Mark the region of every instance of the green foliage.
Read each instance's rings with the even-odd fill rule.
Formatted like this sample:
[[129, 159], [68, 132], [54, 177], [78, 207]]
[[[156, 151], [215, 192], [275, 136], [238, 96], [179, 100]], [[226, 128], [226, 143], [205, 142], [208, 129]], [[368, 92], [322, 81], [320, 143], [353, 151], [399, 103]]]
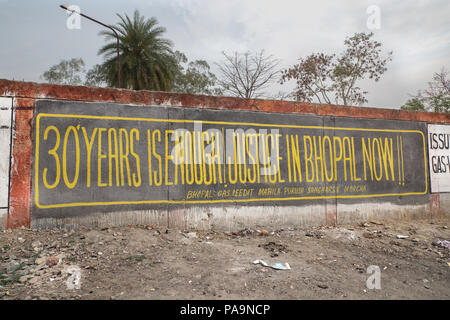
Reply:
[[18, 282], [21, 276], [20, 274], [13, 273], [9, 278], [5, 279], [0, 279], [0, 286], [4, 286]]
[[417, 98], [411, 98], [413, 99], [409, 99], [401, 108], [401, 110], [412, 111], [426, 111], [424, 104]]
[[4, 286], [18, 282], [21, 276], [22, 275], [18, 274], [13, 273], [9, 278], [0, 280], [0, 285], [3, 286]]
[[49, 83], [55, 84], [72, 85], [82, 85], [82, 78], [85, 71], [85, 65], [84, 61], [80, 58], [73, 58], [69, 60], [61, 60], [58, 64], [51, 66], [49, 70], [43, 73], [42, 78]]
[[90, 68], [86, 74], [86, 78], [84, 84], [84, 85], [92, 87], [103, 87], [107, 85], [107, 71], [104, 65], [100, 64], [95, 64], [91, 69]]
[[131, 261], [142, 262], [145, 258], [145, 256], [143, 255], [131, 255], [133, 256], [128, 256], [126, 259], [126, 260]]
[[440, 72], [434, 73], [432, 82], [428, 82], [428, 88], [425, 90], [419, 90], [416, 96], [406, 102], [404, 106], [401, 107], [402, 110], [417, 111], [417, 110], [435, 112], [450, 113], [450, 83], [449, 72], [443, 67]]
[[441, 94], [436, 96], [430, 97], [428, 98], [430, 102], [431, 107], [434, 113], [435, 112], [450, 113], [450, 96], [448, 95]]
[[69, 60], [63, 60], [58, 64], [52, 66], [48, 71], [44, 72], [41, 78], [52, 84], [73, 85], [82, 85], [96, 87], [105, 86], [107, 83], [106, 70], [104, 66], [100, 64], [95, 65], [86, 72], [85, 64], [82, 58], [73, 58]]
[[66, 259], [66, 260], [72, 262], [76, 262], [77, 260], [77, 256], [72, 256], [67, 258]]
[[0, 286], [4, 286], [18, 282], [20, 278], [22, 275], [19, 273], [17, 272], [23, 269], [24, 265], [23, 263], [20, 263], [17, 269], [13, 273], [8, 276], [5, 272], [0, 271]]
[[210, 95], [224, 95], [221, 89], [216, 87], [217, 78], [210, 70], [209, 64], [204, 60], [196, 60], [188, 63], [188, 58], [182, 53], [176, 50], [175, 55], [176, 59], [179, 66], [175, 78], [172, 90], [174, 92]]
[[[121, 21], [114, 27], [119, 36], [120, 42], [119, 48], [120, 56], [121, 80], [121, 87], [136, 90], [147, 89], [152, 90], [167, 91], [171, 90], [174, 79], [178, 66], [172, 50], [173, 45], [171, 41], [162, 37], [166, 30], [165, 28], [158, 26], [158, 22], [156, 18], [146, 19], [136, 10], [132, 21], [128, 15], [123, 16], [117, 14]], [[106, 71], [106, 79], [109, 86], [116, 86], [117, 82], [117, 46], [115, 34], [111, 31], [103, 31], [99, 34], [104, 35], [106, 40], [112, 40], [99, 50], [99, 55], [104, 55], [105, 61], [103, 65]]]
[[450, 113], [450, 96], [442, 94], [428, 97], [419, 97], [413, 98], [407, 101], [401, 108], [401, 110], [414, 111], [426, 111], [433, 112]]

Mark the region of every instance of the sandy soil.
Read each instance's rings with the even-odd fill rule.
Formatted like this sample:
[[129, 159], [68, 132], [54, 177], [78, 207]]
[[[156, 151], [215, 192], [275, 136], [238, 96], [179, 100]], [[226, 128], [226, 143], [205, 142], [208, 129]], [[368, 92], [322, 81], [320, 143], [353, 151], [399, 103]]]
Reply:
[[[449, 218], [443, 220], [388, 222], [371, 221], [361, 225], [350, 225], [334, 227], [298, 228], [279, 230], [238, 230], [231, 232], [166, 230], [148, 226], [115, 227], [104, 229], [54, 230], [37, 230], [19, 229], [0, 232], [0, 299], [450, 299], [450, 265], [449, 250], [432, 243], [438, 240], [450, 240]], [[381, 273], [381, 289], [369, 289], [365, 283], [371, 275], [366, 269], [371, 265], [377, 265]], [[70, 265], [79, 266], [81, 276], [80, 289], [67, 289], [67, 279], [75, 277], [67, 272]], [[291, 270], [278, 270], [251, 263], [257, 259], [272, 262], [289, 263]], [[407, 239], [398, 239], [396, 235], [407, 235]]]

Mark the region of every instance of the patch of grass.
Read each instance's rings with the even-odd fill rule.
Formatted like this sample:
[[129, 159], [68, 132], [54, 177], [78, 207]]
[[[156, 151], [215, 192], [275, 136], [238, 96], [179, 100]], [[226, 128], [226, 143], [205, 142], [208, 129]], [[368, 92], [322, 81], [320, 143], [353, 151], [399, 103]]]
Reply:
[[72, 256], [65, 259], [68, 261], [73, 262], [77, 261], [77, 257], [76, 256]]
[[18, 282], [21, 276], [20, 274], [13, 273], [9, 278], [0, 280], [0, 285], [3, 286], [4, 286]]
[[39, 258], [40, 254], [40, 252], [33, 254], [32, 257], [33, 264], [35, 264], [37, 259]]
[[127, 257], [126, 260], [131, 261], [142, 262], [145, 258], [145, 256], [143, 255], [134, 255]]
[[9, 244], [5, 244], [2, 248], [5, 250], [6, 250], [10, 249], [10, 245]]
[[[21, 263], [16, 271], [13, 272], [9, 277], [4, 279], [0, 279], [0, 286], [4, 286], [18, 282], [19, 282], [19, 280], [22, 275], [17, 273], [17, 271], [19, 271], [25, 266], [23, 265], [25, 264]], [[0, 278], [3, 278], [4, 276], [4, 272], [0, 271]]]

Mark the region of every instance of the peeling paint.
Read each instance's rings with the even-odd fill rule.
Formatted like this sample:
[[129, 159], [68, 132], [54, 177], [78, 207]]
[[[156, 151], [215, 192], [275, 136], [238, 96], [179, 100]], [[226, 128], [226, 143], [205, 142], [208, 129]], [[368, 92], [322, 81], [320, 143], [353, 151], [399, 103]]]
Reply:
[[187, 94], [105, 88], [97, 88], [77, 86], [67, 86], [0, 80], [0, 96], [14, 97], [13, 104], [15, 108], [25, 108], [15, 110], [11, 179], [9, 215], [0, 211], [0, 227], [6, 223], [8, 227], [31, 226], [36, 228], [54, 226], [66, 227], [70, 226], [89, 225], [156, 224], [162, 226], [170, 226], [206, 229], [213, 228], [232, 229], [263, 225], [274, 227], [294, 225], [330, 225], [367, 220], [371, 218], [388, 219], [398, 219], [435, 216], [437, 214], [449, 214], [450, 195], [443, 194], [432, 197], [426, 195], [417, 203], [375, 202], [361, 203], [325, 202], [315, 205], [298, 207], [294, 206], [279, 207], [269, 206], [241, 207], [220, 207], [212, 208], [202, 207], [184, 208], [171, 211], [155, 211], [147, 210], [136, 212], [128, 211], [109, 213], [100, 213], [87, 217], [35, 220], [30, 217], [32, 150], [31, 128], [34, 112], [33, 108], [36, 100], [49, 99], [94, 102], [112, 102], [133, 105], [153, 105], [192, 108], [239, 110], [273, 113], [296, 113], [313, 115], [368, 119], [383, 119], [437, 123], [450, 123], [450, 114], [440, 113], [416, 112], [388, 109], [349, 107], [331, 105], [284, 101], [251, 99], [247, 100], [238, 98], [205, 96]]

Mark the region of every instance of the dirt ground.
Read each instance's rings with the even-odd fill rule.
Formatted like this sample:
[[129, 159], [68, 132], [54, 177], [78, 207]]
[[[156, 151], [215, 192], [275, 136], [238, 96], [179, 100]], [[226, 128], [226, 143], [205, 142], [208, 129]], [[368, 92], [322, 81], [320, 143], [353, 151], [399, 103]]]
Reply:
[[[331, 227], [297, 228], [278, 230], [238, 230], [231, 232], [166, 230], [147, 226], [114, 227], [105, 229], [53, 230], [39, 230], [19, 229], [0, 232], [0, 299], [450, 299], [450, 266], [449, 249], [438, 245], [436, 240], [450, 240], [449, 219], [444, 220], [387, 222], [371, 221], [363, 224]], [[378, 266], [381, 274], [380, 289], [369, 289], [365, 283], [372, 274], [366, 271], [370, 265]], [[80, 288], [68, 289], [67, 281], [77, 275], [68, 273], [68, 267], [73, 265], [80, 268]], [[276, 262], [289, 263], [291, 270], [279, 270], [252, 263], [258, 259], [271, 263]], [[409, 237], [401, 240], [396, 235], [404, 235]]]

